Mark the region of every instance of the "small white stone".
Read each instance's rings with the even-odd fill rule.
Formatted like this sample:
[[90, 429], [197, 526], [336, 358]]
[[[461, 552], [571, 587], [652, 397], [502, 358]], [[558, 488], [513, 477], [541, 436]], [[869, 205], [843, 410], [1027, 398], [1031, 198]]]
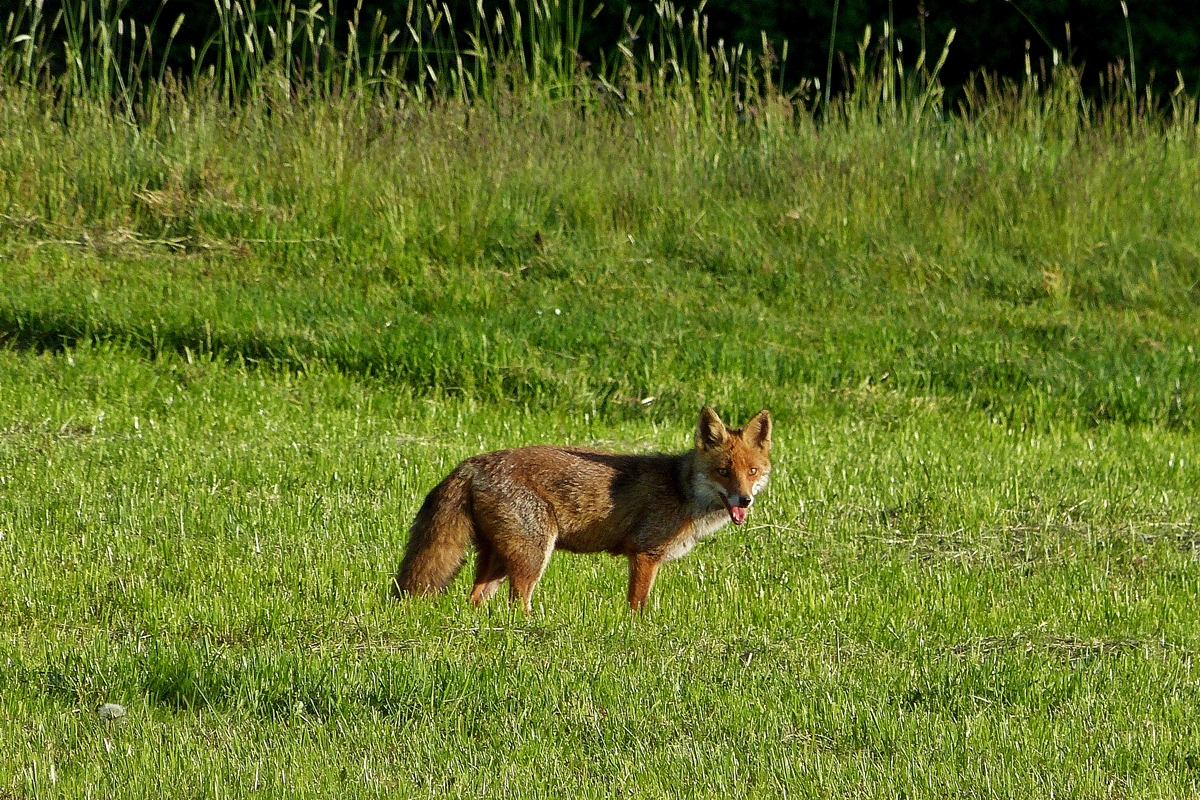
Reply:
[[106, 703], [99, 708], [98, 713], [101, 720], [106, 721], [113, 721], [125, 717], [127, 713], [125, 706], [114, 703]]

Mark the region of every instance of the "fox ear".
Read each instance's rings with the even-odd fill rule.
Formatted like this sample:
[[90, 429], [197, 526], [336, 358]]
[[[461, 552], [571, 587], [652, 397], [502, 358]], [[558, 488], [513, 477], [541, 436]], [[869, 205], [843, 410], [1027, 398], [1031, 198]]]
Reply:
[[772, 421], [768, 410], [763, 409], [744, 426], [743, 433], [743, 438], [746, 443], [763, 451], [769, 451], [771, 444]]
[[698, 450], [707, 450], [723, 445], [728, 438], [728, 430], [717, 414], [711, 407], [705, 406], [701, 411], [695, 435], [695, 443]]

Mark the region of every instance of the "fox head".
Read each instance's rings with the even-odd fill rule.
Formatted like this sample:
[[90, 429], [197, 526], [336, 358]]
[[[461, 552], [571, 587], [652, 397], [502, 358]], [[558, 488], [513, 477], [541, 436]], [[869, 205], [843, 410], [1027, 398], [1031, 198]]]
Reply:
[[766, 485], [770, 468], [769, 456], [772, 425], [770, 414], [766, 409], [759, 412], [741, 429], [729, 429], [711, 407], [704, 407], [701, 412], [695, 435], [695, 446], [698, 459], [697, 488], [720, 499], [735, 524], [744, 524], [756, 494]]

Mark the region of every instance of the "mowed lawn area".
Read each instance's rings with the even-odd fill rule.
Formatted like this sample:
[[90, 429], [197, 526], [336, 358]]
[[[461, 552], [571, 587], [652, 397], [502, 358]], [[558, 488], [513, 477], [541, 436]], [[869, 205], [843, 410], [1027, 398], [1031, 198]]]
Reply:
[[[52, 113], [31, 89], [0, 94], [0, 797], [683, 797], [1190, 797], [1200, 788], [1200, 257], [1200, 142], [1189, 105], [1172, 120], [1089, 103], [1068, 74], [1046, 88], [996, 88], [953, 114], [886, 114], [866, 99], [846, 100], [822, 122], [776, 97], [753, 114], [706, 110], [666, 91], [642, 105], [498, 92], [488, 103], [259, 98], [233, 110], [203, 95], [178, 97], [136, 124], [109, 112]], [[703, 403], [739, 423], [764, 406], [775, 415], [774, 471], [746, 526], [726, 529], [662, 573], [645, 614], [628, 613], [623, 560], [557, 554], [526, 618], [501, 595], [480, 611], [466, 603], [470, 565], [442, 599], [393, 602], [386, 593], [421, 498], [460, 459], [488, 449], [560, 442], [633, 452], [686, 449]], [[103, 704], [121, 704], [124, 717], [101, 719]]]

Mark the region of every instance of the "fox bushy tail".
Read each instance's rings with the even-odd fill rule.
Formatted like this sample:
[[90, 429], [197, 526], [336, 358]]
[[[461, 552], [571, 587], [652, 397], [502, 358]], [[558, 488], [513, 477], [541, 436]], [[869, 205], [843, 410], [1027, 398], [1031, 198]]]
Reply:
[[444, 590], [463, 565], [468, 547], [475, 537], [475, 526], [470, 507], [470, 477], [460, 468], [450, 474], [427, 495], [411, 526], [410, 536], [402, 562], [392, 584], [392, 596], [399, 597], [405, 594], [432, 595]]

